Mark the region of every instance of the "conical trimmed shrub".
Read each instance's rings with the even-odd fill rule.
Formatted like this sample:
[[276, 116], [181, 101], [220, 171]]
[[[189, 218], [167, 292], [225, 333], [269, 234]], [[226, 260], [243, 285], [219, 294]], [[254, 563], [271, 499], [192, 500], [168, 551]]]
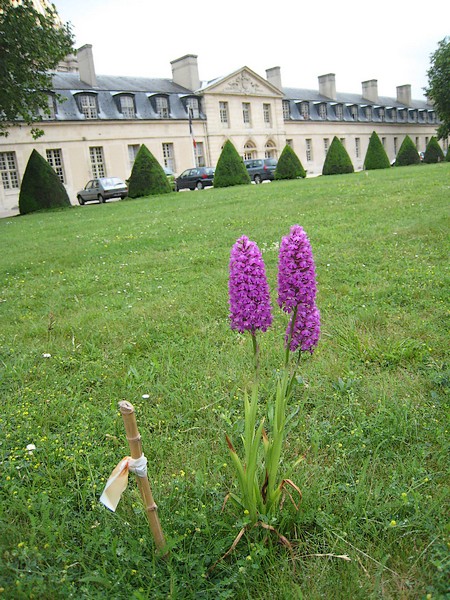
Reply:
[[352, 173], [354, 172], [354, 168], [350, 158], [345, 148], [339, 139], [335, 136], [332, 141], [327, 153], [322, 172], [323, 175], [332, 175], [337, 174]]
[[420, 164], [420, 158], [416, 148], [411, 138], [407, 135], [404, 139], [401, 145], [395, 161], [395, 166], [404, 166], [416, 164]]
[[300, 160], [291, 146], [286, 145], [283, 150], [278, 161], [274, 176], [275, 180], [291, 179], [304, 178], [307, 176]]
[[163, 169], [157, 160], [143, 143], [138, 151], [128, 183], [128, 197], [134, 198], [152, 195], [168, 193], [172, 192], [171, 186]]
[[251, 183], [249, 175], [242, 158], [239, 155], [236, 149], [230, 140], [227, 140], [224, 145], [216, 166], [214, 177], [214, 187], [218, 188], [222, 187], [226, 187]]
[[29, 158], [23, 178], [20, 190], [19, 199], [19, 211], [22, 215], [36, 211], [47, 209], [70, 207], [71, 203], [67, 193], [57, 174], [47, 161], [34, 149]]
[[441, 162], [445, 159], [444, 154], [435, 136], [432, 136], [426, 148], [424, 155], [424, 162], [428, 164]]
[[390, 162], [382, 143], [379, 137], [375, 131], [372, 132], [369, 143], [364, 162], [364, 170], [372, 170], [379, 169], [390, 168]]

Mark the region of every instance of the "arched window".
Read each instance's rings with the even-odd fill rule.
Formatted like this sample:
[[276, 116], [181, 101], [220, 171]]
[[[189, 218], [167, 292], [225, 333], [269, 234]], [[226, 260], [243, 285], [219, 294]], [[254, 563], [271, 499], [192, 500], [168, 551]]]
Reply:
[[243, 156], [244, 160], [246, 160], [256, 158], [256, 148], [255, 144], [251, 141], [248, 141], [244, 146], [244, 152]]
[[92, 93], [79, 93], [75, 95], [78, 106], [81, 113], [84, 115], [85, 119], [98, 119], [98, 108], [97, 95]]
[[155, 94], [149, 97], [153, 110], [155, 111], [159, 118], [165, 118], [163, 119], [169, 118], [170, 115], [169, 100], [168, 96]]
[[276, 146], [274, 142], [272, 140], [268, 140], [266, 144], [265, 145], [265, 158], [276, 158], [277, 156]]
[[190, 96], [186, 98], [186, 108], [189, 116], [189, 110], [191, 114], [191, 118], [196, 119], [200, 118], [200, 106], [199, 99], [196, 97]]
[[136, 117], [136, 113], [134, 100], [134, 96], [130, 94], [120, 94], [118, 97], [119, 109], [125, 119], [132, 119]]

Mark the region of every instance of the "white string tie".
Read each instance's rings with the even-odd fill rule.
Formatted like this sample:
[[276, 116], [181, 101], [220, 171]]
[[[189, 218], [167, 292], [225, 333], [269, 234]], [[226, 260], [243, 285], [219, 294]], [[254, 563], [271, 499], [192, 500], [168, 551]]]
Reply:
[[130, 457], [128, 460], [128, 467], [129, 471], [133, 473], [139, 477], [145, 477], [147, 474], [147, 459], [143, 453], [139, 458], [135, 459]]

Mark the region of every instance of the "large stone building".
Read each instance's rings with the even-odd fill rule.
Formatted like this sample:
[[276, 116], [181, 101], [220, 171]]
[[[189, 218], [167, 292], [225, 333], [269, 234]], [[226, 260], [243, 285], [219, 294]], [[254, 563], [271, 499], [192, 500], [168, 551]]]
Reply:
[[[161, 163], [178, 174], [194, 164], [215, 166], [225, 140], [230, 139], [243, 158], [278, 157], [286, 144], [290, 144], [298, 155], [309, 175], [320, 175], [327, 150], [334, 136], [339, 137], [346, 147], [356, 170], [361, 170], [371, 133], [376, 130], [390, 158], [394, 158], [405, 136], [409, 134], [419, 151], [424, 151], [428, 141], [436, 132], [436, 116], [432, 104], [411, 99], [411, 86], [397, 86], [396, 97], [379, 97], [376, 80], [364, 81], [360, 93], [341, 93], [336, 90], [335, 74], [320, 75], [317, 90], [282, 88], [280, 67], [267, 69], [265, 79], [246, 67], [210, 82], [200, 82], [196, 55], [187, 55], [172, 61], [172, 79], [105, 76], [96, 75], [91, 45], [79, 49], [76, 57], [70, 56], [53, 75], [53, 88], [48, 94], [50, 114], [43, 116], [42, 128], [46, 134], [34, 142], [28, 125], [11, 126], [9, 137], [0, 138], [0, 211], [17, 208], [21, 178], [32, 150], [38, 150], [54, 168], [66, 187], [72, 202], [76, 203], [76, 193], [90, 178], [107, 175], [128, 179], [139, 146], [144, 143]], [[192, 128], [189, 127], [188, 110], [192, 114]], [[196, 143], [194, 148], [191, 129]], [[442, 146], [447, 149], [448, 139]]]

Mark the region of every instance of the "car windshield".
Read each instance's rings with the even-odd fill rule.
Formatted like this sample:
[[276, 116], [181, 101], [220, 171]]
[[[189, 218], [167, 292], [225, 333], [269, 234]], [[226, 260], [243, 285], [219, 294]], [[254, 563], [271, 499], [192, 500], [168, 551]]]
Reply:
[[108, 178], [104, 178], [100, 181], [104, 187], [110, 187], [123, 186], [125, 185], [121, 179], [114, 177], [110, 177]]

